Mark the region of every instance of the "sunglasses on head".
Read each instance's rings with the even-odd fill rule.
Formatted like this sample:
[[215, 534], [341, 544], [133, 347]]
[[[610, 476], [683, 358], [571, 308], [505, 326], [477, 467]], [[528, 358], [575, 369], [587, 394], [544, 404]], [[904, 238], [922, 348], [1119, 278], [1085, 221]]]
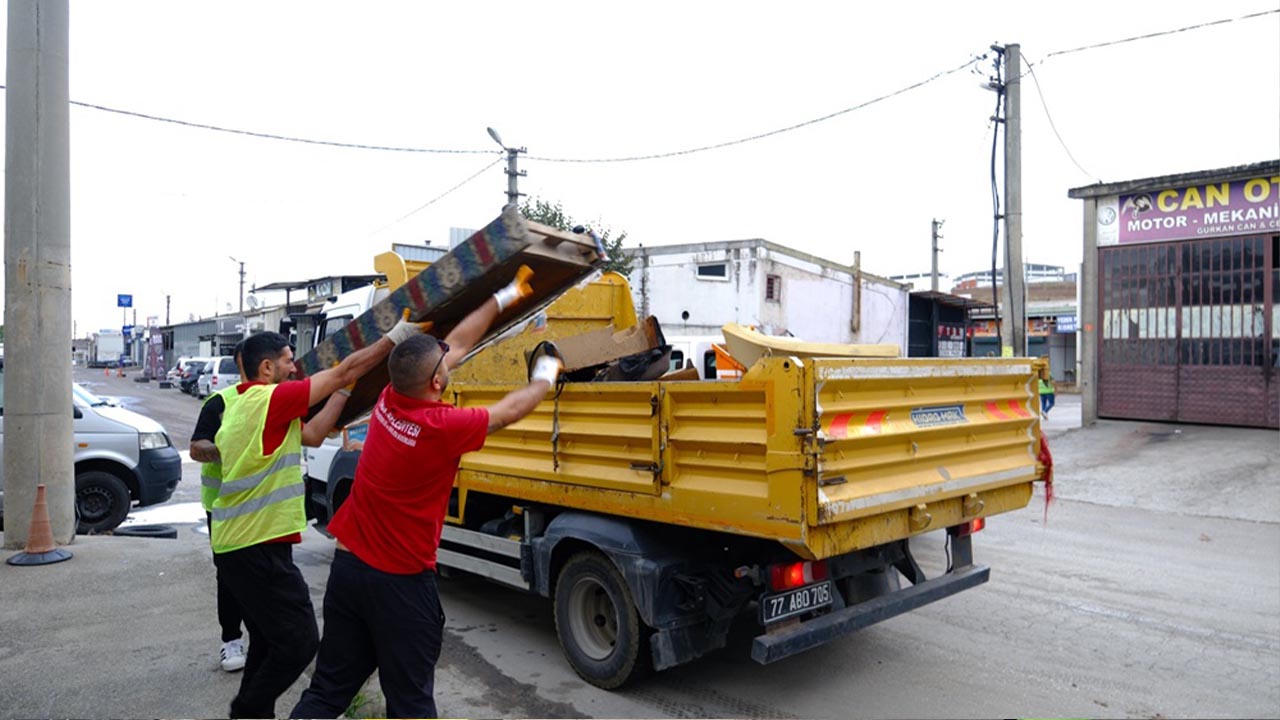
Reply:
[[430, 377], [434, 377], [440, 366], [450, 350], [450, 346], [442, 340], [437, 339], [437, 343], [440, 350], [441, 354], [438, 360], [429, 376]]

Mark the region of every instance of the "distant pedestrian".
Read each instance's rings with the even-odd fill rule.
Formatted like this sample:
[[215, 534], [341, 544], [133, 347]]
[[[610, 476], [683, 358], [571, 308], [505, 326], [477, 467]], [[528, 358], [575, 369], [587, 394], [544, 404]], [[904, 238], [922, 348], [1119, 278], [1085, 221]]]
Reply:
[[1048, 413], [1055, 403], [1055, 398], [1056, 390], [1051, 379], [1046, 379], [1042, 377], [1038, 382], [1038, 386], [1042, 411], [1042, 415], [1047, 417]]
[[230, 704], [229, 718], [274, 718], [276, 699], [293, 684], [312, 659], [318, 645], [318, 630], [307, 584], [293, 561], [292, 549], [306, 527], [305, 486], [301, 468], [302, 422], [310, 407], [355, 381], [385, 359], [395, 343], [424, 331], [418, 324], [401, 321], [377, 342], [350, 354], [337, 366], [300, 381], [286, 381], [295, 370], [292, 349], [284, 337], [271, 331], [247, 337], [241, 350], [246, 382], [238, 386], [234, 402], [227, 403], [215, 438], [216, 456], [192, 456], [199, 461], [220, 460], [223, 475], [211, 511], [211, 539], [217, 570], [241, 609], [249, 636], [249, 648], [239, 691]]
[[338, 539], [324, 597], [324, 633], [312, 681], [289, 716], [304, 718], [339, 718], [375, 669], [379, 672], [388, 718], [436, 718], [434, 672], [441, 650], [445, 617], [436, 588], [436, 556], [451, 490], [462, 455], [482, 448], [487, 435], [527, 415], [543, 400], [559, 374], [559, 360], [545, 356], [537, 359], [529, 385], [511, 392], [491, 406], [459, 408], [441, 401], [453, 368], [469, 354], [501, 312], [532, 292], [521, 276], [463, 319], [443, 342], [425, 334], [398, 345], [387, 362], [390, 380], [375, 406], [350, 493], [329, 524], [329, 531]]

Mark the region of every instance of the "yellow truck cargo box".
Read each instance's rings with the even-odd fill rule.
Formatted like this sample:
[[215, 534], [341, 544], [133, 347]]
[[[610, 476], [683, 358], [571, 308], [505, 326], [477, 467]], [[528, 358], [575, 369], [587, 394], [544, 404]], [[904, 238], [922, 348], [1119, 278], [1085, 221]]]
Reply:
[[[482, 450], [464, 456], [457, 480], [459, 521], [464, 521], [467, 492], [481, 492], [519, 500], [777, 540], [805, 559], [823, 559], [1026, 506], [1043, 471], [1036, 461], [1039, 438], [1036, 360], [1028, 358], [972, 359], [808, 359], [774, 356], [757, 361], [740, 381], [568, 383], [525, 419], [491, 436]], [[496, 402], [512, 385], [457, 384], [450, 390], [458, 406], [485, 406]]]

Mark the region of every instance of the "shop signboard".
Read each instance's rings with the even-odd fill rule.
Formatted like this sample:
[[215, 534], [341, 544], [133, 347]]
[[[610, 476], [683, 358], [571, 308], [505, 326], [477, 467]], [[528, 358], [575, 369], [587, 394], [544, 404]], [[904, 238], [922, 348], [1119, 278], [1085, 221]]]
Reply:
[[1159, 242], [1184, 239], [1270, 233], [1280, 230], [1280, 177], [1265, 177], [1219, 182], [1100, 198], [1097, 213], [1097, 242], [1099, 246]]

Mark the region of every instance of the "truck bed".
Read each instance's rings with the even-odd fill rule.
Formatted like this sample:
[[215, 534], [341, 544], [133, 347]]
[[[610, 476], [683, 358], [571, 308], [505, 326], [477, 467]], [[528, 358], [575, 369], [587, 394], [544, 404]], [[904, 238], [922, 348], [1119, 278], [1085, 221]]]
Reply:
[[[738, 381], [566, 383], [527, 417], [490, 437], [481, 451], [464, 456], [457, 479], [459, 511], [453, 522], [465, 522], [466, 497], [471, 492], [776, 540], [806, 559], [822, 559], [1024, 507], [1045, 470], [1036, 461], [1040, 430], [1036, 391], [1037, 361], [1030, 358], [959, 359], [805, 359], [770, 357], [760, 360]], [[465, 384], [450, 389], [458, 406], [490, 406], [515, 385]]]

